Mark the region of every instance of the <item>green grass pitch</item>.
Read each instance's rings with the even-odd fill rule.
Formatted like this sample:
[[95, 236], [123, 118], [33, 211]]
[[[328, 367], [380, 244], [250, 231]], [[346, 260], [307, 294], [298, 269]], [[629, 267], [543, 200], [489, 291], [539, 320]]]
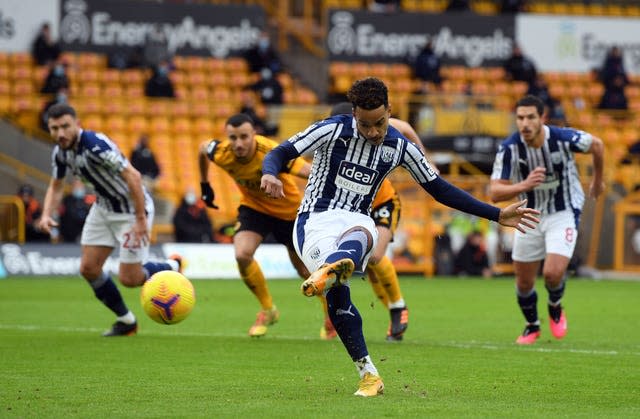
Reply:
[[553, 340], [548, 329], [544, 287], [538, 283], [543, 335], [534, 347], [517, 347], [513, 342], [525, 325], [515, 302], [513, 279], [422, 279], [403, 276], [401, 283], [410, 311], [410, 324], [403, 343], [385, 342], [388, 314], [374, 297], [369, 285], [358, 279], [352, 280], [352, 296], [363, 317], [369, 350], [385, 382], [385, 395], [367, 400], [353, 396], [358, 380], [356, 369], [339, 342], [318, 339], [322, 318], [318, 300], [301, 296], [298, 282], [284, 280], [268, 282], [282, 317], [263, 339], [250, 339], [246, 334], [259, 306], [241, 281], [194, 281], [198, 302], [189, 318], [173, 327], [154, 323], [141, 312], [138, 289], [123, 289], [126, 300], [140, 320], [138, 336], [125, 338], [102, 338], [99, 334], [113, 322], [113, 316], [95, 300], [89, 287], [79, 278], [45, 279], [25, 278], [0, 280], [0, 417], [206, 417], [265, 418], [490, 417], [640, 417], [640, 282], [569, 280], [565, 302], [570, 330], [564, 341]]

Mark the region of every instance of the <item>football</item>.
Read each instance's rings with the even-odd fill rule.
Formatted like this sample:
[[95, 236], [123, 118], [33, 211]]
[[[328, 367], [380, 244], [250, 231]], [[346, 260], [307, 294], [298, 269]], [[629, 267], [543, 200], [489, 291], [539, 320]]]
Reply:
[[183, 275], [175, 271], [168, 270], [159, 272], [155, 274], [145, 282], [142, 288], [140, 298], [142, 307], [148, 316], [153, 320], [162, 324], [172, 324], [179, 323], [191, 313], [196, 301], [194, 288], [191, 282]]

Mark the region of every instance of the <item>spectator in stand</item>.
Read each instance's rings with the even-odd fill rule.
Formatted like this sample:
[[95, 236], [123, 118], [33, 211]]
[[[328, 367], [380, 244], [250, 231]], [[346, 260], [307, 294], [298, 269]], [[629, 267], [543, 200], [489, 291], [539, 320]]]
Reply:
[[38, 242], [49, 241], [49, 235], [42, 232], [36, 227], [36, 223], [40, 218], [42, 214], [42, 209], [39, 202], [34, 195], [34, 190], [32, 186], [28, 184], [23, 184], [19, 189], [17, 194], [22, 200], [24, 205], [25, 225], [25, 240], [28, 242]]
[[428, 83], [432, 83], [439, 87], [442, 81], [441, 74], [440, 76], [441, 61], [434, 51], [432, 42], [428, 41], [415, 59], [414, 64], [414, 71], [415, 77], [422, 81], [422, 86], [419, 93], [428, 93]]
[[502, 0], [500, 11], [502, 13], [512, 13], [525, 12], [526, 0]]
[[511, 56], [507, 59], [503, 65], [505, 70], [507, 79], [510, 81], [526, 81], [530, 87], [533, 84], [537, 76], [537, 70], [534, 63], [524, 55], [519, 45], [514, 44]]
[[260, 72], [260, 78], [255, 84], [251, 85], [251, 89], [258, 93], [263, 104], [283, 104], [283, 88], [279, 81], [274, 77], [271, 69], [265, 66]]
[[62, 241], [70, 243], [78, 243], [81, 235], [82, 230], [92, 204], [95, 202], [95, 195], [91, 194], [87, 194], [85, 185], [78, 179], [74, 179], [72, 187], [72, 192], [64, 197], [58, 210], [60, 227], [59, 230]]
[[274, 73], [281, 71], [282, 67], [281, 61], [279, 55], [272, 46], [269, 35], [265, 30], [259, 36], [258, 40], [255, 46], [248, 50], [245, 54], [245, 58], [249, 64], [249, 68], [252, 73], [258, 72], [267, 67]]
[[482, 276], [486, 278], [491, 277], [492, 272], [489, 266], [489, 261], [484, 238], [481, 232], [476, 230], [469, 233], [463, 246], [456, 255], [454, 263], [454, 271], [457, 275], [466, 276]]
[[51, 33], [51, 28], [49, 22], [43, 23], [39, 32], [32, 45], [32, 56], [35, 63], [40, 66], [49, 64], [58, 60], [61, 53], [61, 49], [59, 43], [53, 40]]
[[605, 86], [605, 90], [598, 106], [599, 109], [612, 110], [628, 110], [628, 102], [624, 91], [625, 83], [624, 75], [618, 73], [609, 84]]
[[155, 183], [160, 174], [160, 168], [152, 151], [149, 146], [149, 138], [146, 134], [142, 134], [139, 138], [138, 142], [131, 155], [130, 160], [132, 166], [139, 171], [142, 177], [142, 181], [147, 190], [151, 192], [155, 189]]
[[167, 38], [160, 24], [155, 24], [152, 29], [147, 35], [143, 49], [143, 55], [144, 63], [149, 69], [154, 69], [161, 65], [164, 62], [171, 63], [171, 57], [169, 52]]
[[68, 65], [67, 63], [60, 60], [50, 63], [50, 69], [46, 77], [43, 85], [39, 93], [50, 94], [54, 94], [58, 92], [60, 88], [69, 88], [70, 82], [66, 72]]
[[194, 189], [189, 188], [185, 193], [173, 217], [173, 221], [175, 237], [176, 242], [191, 243], [210, 243], [215, 242], [213, 235], [213, 230], [212, 225], [207, 213], [205, 203], [197, 197]]
[[624, 67], [622, 52], [620, 48], [614, 45], [608, 52], [600, 72], [600, 80], [606, 88], [614, 84], [619, 84], [619, 80], [616, 80], [617, 76], [621, 76], [623, 83], [623, 87], [630, 83]]
[[254, 127], [257, 134], [267, 136], [274, 136], [278, 134], [279, 126], [264, 119], [259, 115], [255, 106], [256, 104], [256, 93], [249, 87], [242, 89], [240, 99], [241, 97], [241, 107], [239, 112], [249, 116], [254, 122]]
[[547, 107], [551, 108], [555, 105], [556, 99], [552, 98], [548, 88], [548, 86], [543, 76], [541, 75], [537, 75], [532, 84], [529, 85], [527, 93], [528, 94], [536, 96], [544, 102]]
[[146, 83], [145, 88], [145, 95], [149, 97], [166, 97], [173, 98], [175, 95], [173, 84], [169, 77], [170, 66], [168, 61], [163, 61], [156, 67], [155, 67], [150, 78]]
[[469, 0], [450, 0], [446, 9], [446, 11], [454, 11], [458, 12], [463, 11], [469, 11], [470, 7]]
[[55, 95], [50, 101], [46, 102], [40, 114], [40, 128], [48, 133], [48, 112], [49, 108], [56, 104], [61, 103], [68, 103], [68, 99], [69, 91], [68, 87], [63, 86], [58, 89]]

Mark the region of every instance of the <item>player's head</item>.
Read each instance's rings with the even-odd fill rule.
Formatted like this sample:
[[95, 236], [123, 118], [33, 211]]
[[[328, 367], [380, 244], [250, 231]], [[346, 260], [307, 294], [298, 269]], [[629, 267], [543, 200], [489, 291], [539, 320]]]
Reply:
[[339, 103], [334, 105], [331, 110], [330, 116], [332, 116], [344, 114], [353, 114], [353, 105], [349, 102], [341, 102]]
[[66, 103], [61, 103], [51, 106], [47, 112], [49, 134], [62, 149], [67, 150], [75, 146], [77, 141], [80, 129], [75, 109]]
[[532, 143], [541, 135], [543, 126], [544, 102], [536, 96], [532, 95], [526, 95], [516, 103], [516, 123], [519, 133], [526, 143]]
[[354, 116], [356, 120], [358, 132], [370, 142], [377, 145], [382, 143], [386, 135], [390, 113], [390, 108], [388, 100], [388, 90], [385, 84], [380, 80], [376, 78], [369, 77], [355, 82], [347, 93], [347, 99], [351, 102]]
[[232, 116], [225, 122], [225, 132], [231, 144], [232, 150], [237, 159], [247, 159], [252, 158], [256, 150], [255, 131], [254, 123], [250, 116], [240, 113]]

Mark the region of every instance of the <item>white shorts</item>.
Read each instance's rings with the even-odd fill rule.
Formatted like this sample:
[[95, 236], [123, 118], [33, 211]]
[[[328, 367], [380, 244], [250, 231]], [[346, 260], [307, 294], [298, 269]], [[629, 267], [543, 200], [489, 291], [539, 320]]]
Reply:
[[540, 222], [534, 230], [527, 229], [526, 235], [515, 230], [512, 254], [513, 261], [528, 262], [538, 261], [544, 259], [546, 254], [557, 254], [571, 258], [575, 248], [578, 235], [574, 213], [570, 210], [567, 210], [542, 216]]
[[363, 272], [366, 268], [369, 257], [376, 245], [378, 238], [377, 230], [373, 219], [367, 215], [341, 210], [329, 210], [322, 212], [313, 212], [308, 214], [308, 218], [297, 218], [294, 226], [293, 239], [295, 250], [310, 272], [316, 271], [325, 261], [328, 256], [336, 251], [338, 242], [344, 233], [356, 226], [360, 226], [369, 231], [373, 239], [371, 249], [365, 254], [362, 265], [356, 268], [356, 272]]
[[[135, 214], [119, 213], [110, 212], [95, 204], [91, 208], [87, 217], [82, 231], [81, 240], [81, 245], [114, 247], [119, 246], [119, 258], [121, 263], [141, 263], [147, 260], [149, 252], [149, 241], [145, 244], [141, 243], [134, 243], [131, 232], [135, 223]], [[147, 221], [148, 231], [151, 231], [154, 215], [153, 207], [147, 204]]]

